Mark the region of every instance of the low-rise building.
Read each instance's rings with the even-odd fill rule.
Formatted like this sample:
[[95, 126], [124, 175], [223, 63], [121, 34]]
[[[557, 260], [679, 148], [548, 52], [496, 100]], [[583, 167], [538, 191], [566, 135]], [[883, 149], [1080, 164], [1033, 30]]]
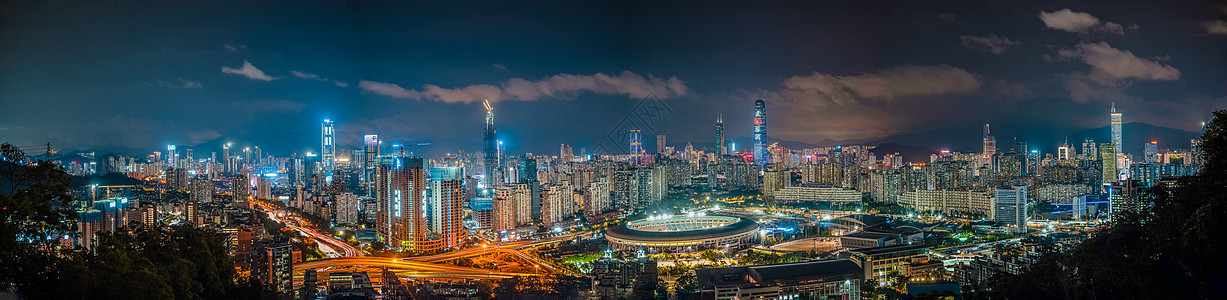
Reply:
[[703, 299], [849, 299], [853, 300], [860, 299], [860, 289], [864, 279], [861, 267], [855, 262], [845, 259], [838, 259], [796, 263], [704, 269], [696, 269], [696, 276]]

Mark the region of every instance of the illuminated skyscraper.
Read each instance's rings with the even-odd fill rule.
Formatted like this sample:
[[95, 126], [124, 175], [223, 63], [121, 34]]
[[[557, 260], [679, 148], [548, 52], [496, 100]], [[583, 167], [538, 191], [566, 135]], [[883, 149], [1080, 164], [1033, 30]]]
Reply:
[[716, 123], [715, 127], [716, 143], [716, 154], [721, 156], [728, 154], [725, 143], [724, 127], [721, 114], [718, 114]]
[[1112, 143], [1105, 143], [1103, 144], [1099, 144], [1099, 156], [1101, 163], [1102, 177], [1102, 181], [1105, 186], [1118, 181], [1116, 153], [1114, 149], [1118, 148]]
[[988, 123], [984, 124], [983, 140], [982, 163], [984, 165], [991, 165], [993, 156], [996, 154], [997, 149], [995, 137], [991, 135], [990, 131], [990, 127]]
[[769, 155], [766, 142], [767, 136], [767, 121], [765, 103], [764, 99], [755, 100], [754, 125], [754, 143], [753, 154], [755, 162], [759, 165], [761, 172], [761, 168], [769, 163], [768, 157]]
[[1071, 148], [1069, 145], [1067, 139], [1066, 142], [1062, 144], [1062, 145], [1058, 147], [1057, 156], [1058, 159], [1062, 159], [1063, 160], [1072, 158], [1071, 157]]
[[177, 163], [179, 159], [179, 155], [176, 149], [176, 145], [168, 145], [167, 148], [166, 164], [163, 168], [179, 168]]
[[433, 196], [429, 198], [430, 205], [429, 210], [429, 221], [430, 227], [428, 231], [436, 234], [442, 240], [440, 246], [444, 248], [452, 248], [461, 246], [460, 242], [466, 235], [467, 231], [461, 226], [463, 221], [462, 204], [465, 200], [462, 176], [463, 172], [463, 167], [437, 167], [430, 170], [430, 190]]
[[633, 164], [638, 164], [642, 163], [643, 157], [642, 139], [642, 135], [641, 130], [635, 129], [631, 129], [629, 136], [629, 147], [628, 151], [632, 159]]
[[390, 246], [411, 250], [417, 250], [417, 242], [424, 240], [425, 234], [422, 205], [426, 182], [426, 176], [421, 158], [404, 156], [403, 152], [398, 155], [381, 157], [376, 174], [376, 198], [378, 202], [379, 210], [377, 217], [377, 234]]
[[321, 151], [321, 157], [323, 165], [323, 173], [327, 182], [331, 182], [333, 172], [333, 168], [335, 165], [335, 155], [334, 126], [333, 122], [328, 119], [325, 119], [322, 124]]
[[492, 187], [495, 183], [500, 181], [496, 173], [501, 170], [499, 166], [497, 138], [496, 129], [494, 123], [493, 109], [488, 100], [483, 102], [486, 109], [485, 127], [483, 144], [484, 160], [483, 158], [485, 184]]
[[365, 153], [363, 165], [363, 183], [366, 187], [368, 196], [373, 195], [375, 186], [374, 182], [375, 178], [375, 174], [377, 167], [380, 154], [380, 141], [377, 135], [364, 135], [364, 151]]
[[1144, 162], [1149, 163], [1157, 163], [1162, 162], [1162, 159], [1159, 157], [1157, 141], [1152, 141], [1145, 144], [1144, 147]]
[[1123, 153], [1122, 148], [1122, 114], [1117, 112], [1113, 102], [1111, 112], [1111, 142], [1115, 144], [1115, 153]]

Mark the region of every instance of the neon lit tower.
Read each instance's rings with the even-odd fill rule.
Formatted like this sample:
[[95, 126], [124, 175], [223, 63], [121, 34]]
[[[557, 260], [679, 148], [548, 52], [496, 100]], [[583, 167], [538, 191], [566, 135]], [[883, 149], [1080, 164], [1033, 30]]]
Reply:
[[983, 141], [983, 151], [982, 164], [987, 166], [991, 165], [993, 157], [996, 153], [997, 149], [995, 137], [991, 135], [990, 131], [990, 127], [988, 123], [984, 124]]
[[766, 143], [767, 133], [767, 123], [765, 103], [764, 99], [755, 100], [754, 125], [754, 144], [753, 153], [755, 162], [759, 164], [761, 170], [768, 162], [768, 158], [769, 154]]
[[322, 124], [321, 135], [321, 157], [323, 165], [323, 171], [327, 182], [331, 182], [333, 170], [335, 163], [335, 152], [334, 129], [334, 123], [328, 119], [324, 119]]
[[499, 165], [499, 158], [496, 129], [494, 123], [493, 109], [487, 99], [483, 103], [487, 113], [485, 120], [486, 122], [484, 134], [483, 146], [484, 158], [483, 156], [484, 172], [486, 186], [493, 186], [495, 182], [499, 182], [495, 173], [500, 170]]
[[1111, 140], [1115, 145], [1115, 150], [1117, 154], [1122, 153], [1122, 114], [1117, 112], [1113, 102], [1111, 112]]
[[635, 129], [631, 129], [629, 137], [629, 147], [628, 151], [632, 158], [634, 164], [640, 164], [643, 157], [642, 158], [643, 153], [641, 141], [641, 130]]
[[716, 154], [720, 156], [726, 155], [727, 153], [725, 145], [724, 126], [722, 119], [722, 114], [718, 114], [716, 123], [715, 127], [716, 143]]

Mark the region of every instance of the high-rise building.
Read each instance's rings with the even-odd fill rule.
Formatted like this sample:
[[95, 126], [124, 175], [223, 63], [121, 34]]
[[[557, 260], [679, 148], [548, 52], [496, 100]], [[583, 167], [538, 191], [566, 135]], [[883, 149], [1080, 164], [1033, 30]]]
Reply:
[[995, 222], [1011, 226], [1013, 231], [1018, 232], [1026, 232], [1027, 226], [1027, 186], [999, 187], [995, 191], [993, 218]]
[[336, 161], [335, 152], [335, 146], [334, 123], [328, 119], [324, 119], [322, 124], [321, 135], [321, 148], [322, 170], [322, 174], [324, 174], [326, 182], [331, 182], [331, 179]]
[[358, 213], [359, 207], [361, 204], [357, 195], [346, 192], [336, 195], [334, 215], [335, 217], [334, 222], [338, 225], [344, 225], [355, 226], [359, 225]]
[[256, 185], [256, 198], [265, 201], [273, 199], [271, 185], [271, 179], [266, 176], [257, 176]]
[[229, 173], [234, 171], [231, 165], [230, 154], [230, 149], [231, 143], [222, 144], [223, 148], [223, 156], [222, 161], [223, 165], [223, 172]]
[[199, 221], [200, 217], [199, 204], [195, 202], [187, 202], [184, 206], [182, 216], [182, 222], [186, 224], [190, 224], [198, 226], [201, 225]]
[[1065, 142], [1065, 143], [1058, 147], [1057, 156], [1057, 158], [1063, 160], [1070, 159], [1071, 157], [1070, 153], [1072, 148], [1068, 145], [1068, 141]]
[[515, 196], [511, 187], [500, 187], [496, 189], [493, 201], [492, 218], [492, 227], [495, 232], [500, 232], [513, 230], [516, 225], [516, 215]]
[[754, 123], [754, 140], [753, 157], [755, 161], [759, 166], [760, 170], [769, 163], [768, 155], [770, 155], [766, 145], [767, 133], [767, 126], [766, 107], [764, 99], [755, 100]]
[[166, 163], [165, 167], [170, 168], [180, 168], [178, 163], [179, 159], [179, 154], [176, 149], [176, 145], [168, 145], [167, 148]]
[[1115, 153], [1124, 153], [1122, 150], [1122, 114], [1117, 112], [1114, 103], [1112, 104], [1110, 121], [1111, 127], [1111, 141], [1115, 146]]
[[461, 247], [461, 241], [465, 236], [466, 231], [462, 226], [462, 205], [465, 200], [462, 179], [463, 167], [435, 167], [430, 170], [430, 190], [433, 195], [430, 199], [429, 232], [436, 234], [442, 241], [440, 246], [446, 248]]
[[251, 193], [251, 188], [249, 180], [246, 174], [240, 174], [235, 177], [231, 180], [232, 186], [232, 191], [233, 201], [237, 202], [242, 201], [248, 201], [250, 197]]
[[725, 143], [724, 127], [722, 119], [722, 114], [718, 114], [715, 126], [715, 140], [716, 144], [715, 146], [716, 152], [715, 150], [716, 155], [721, 156], [728, 154], [726, 150], [727, 150]]
[[589, 216], [593, 216], [609, 210], [612, 203], [610, 197], [611, 190], [609, 180], [605, 177], [603, 177], [598, 180], [593, 181], [589, 185], [588, 191], [584, 208], [585, 214]]
[[630, 156], [633, 164], [641, 164], [644, 158], [643, 157], [642, 134], [641, 130], [635, 129], [631, 129], [629, 135], [629, 144], [628, 153]]
[[416, 250], [416, 242], [424, 240], [425, 234], [425, 223], [423, 217], [422, 203], [426, 185], [426, 176], [421, 158], [405, 156], [403, 152], [399, 154], [381, 157], [376, 176], [376, 198], [378, 202], [378, 211], [376, 224], [379, 237], [383, 239], [387, 245], [403, 249]]
[[192, 179], [190, 191], [192, 201], [203, 203], [211, 202], [214, 190], [214, 186], [212, 181], [205, 179], [201, 179]]
[[1159, 157], [1157, 141], [1152, 141], [1145, 144], [1144, 147], [1144, 162], [1149, 163], [1157, 163], [1162, 162], [1162, 159]]
[[1098, 160], [1098, 148], [1094, 140], [1090, 138], [1086, 138], [1083, 142], [1082, 147], [1082, 153], [1083, 159], [1090, 160]]
[[365, 153], [363, 165], [363, 173], [362, 182], [366, 189], [366, 194], [369, 196], [373, 194], [375, 186], [373, 184], [380, 154], [380, 140], [378, 135], [364, 135], [364, 151]]
[[1105, 143], [1099, 145], [1099, 156], [1101, 164], [1102, 176], [1102, 182], [1105, 186], [1118, 181], [1118, 172], [1116, 156], [1117, 156], [1115, 151], [1116, 147], [1115, 143]]
[[997, 149], [995, 137], [991, 135], [989, 123], [984, 124], [983, 141], [983, 147], [981, 159], [982, 161], [982, 165], [991, 165], [993, 157], [996, 153]]
[[657, 135], [656, 136], [656, 149], [657, 149], [656, 153], [664, 155], [668, 155], [670, 153], [666, 153], [666, 135], [664, 134], [659, 134]]
[[496, 174], [501, 169], [499, 166], [497, 136], [494, 120], [493, 109], [487, 100], [483, 102], [486, 109], [485, 127], [483, 145], [483, 157], [484, 177], [486, 186], [494, 186], [496, 182], [501, 182]]

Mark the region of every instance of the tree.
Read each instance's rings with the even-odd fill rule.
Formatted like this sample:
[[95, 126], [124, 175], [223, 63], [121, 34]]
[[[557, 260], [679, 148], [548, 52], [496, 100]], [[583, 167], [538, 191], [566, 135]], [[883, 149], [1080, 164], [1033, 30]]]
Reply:
[[1145, 191], [1153, 205], [1136, 212], [1127, 212], [1115, 218], [1113, 226], [1066, 254], [1050, 253], [1017, 276], [1001, 276], [991, 281], [993, 298], [1011, 297], [1016, 298], [1116, 299], [1123, 298], [1214, 299], [1227, 297], [1227, 278], [1224, 274], [1227, 257], [1220, 253], [1227, 245], [1227, 229], [1221, 216], [1227, 215], [1227, 110], [1214, 111], [1214, 119], [1207, 125], [1201, 144], [1205, 163], [1199, 175], [1181, 178], [1170, 184], [1160, 184]]

